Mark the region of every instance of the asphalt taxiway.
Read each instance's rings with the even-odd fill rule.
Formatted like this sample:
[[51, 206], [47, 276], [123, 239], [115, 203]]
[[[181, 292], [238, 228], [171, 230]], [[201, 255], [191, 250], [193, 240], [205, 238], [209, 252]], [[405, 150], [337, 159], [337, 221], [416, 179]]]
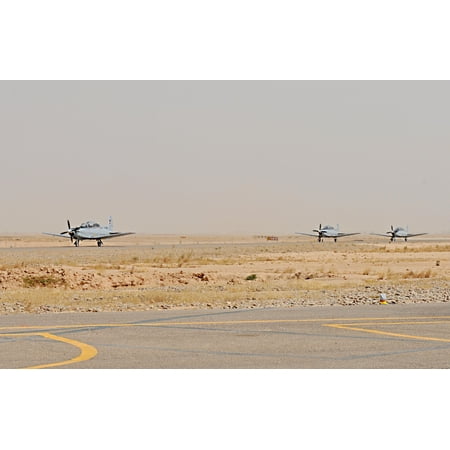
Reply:
[[450, 303], [428, 303], [424, 304], [403, 304], [290, 308], [231, 310], [160, 310], [142, 312], [34, 314], [20, 314], [0, 317], [0, 368], [100, 368], [117, 369], [122, 368], [169, 369], [252, 368], [324, 368], [328, 369], [345, 368], [450, 368]]

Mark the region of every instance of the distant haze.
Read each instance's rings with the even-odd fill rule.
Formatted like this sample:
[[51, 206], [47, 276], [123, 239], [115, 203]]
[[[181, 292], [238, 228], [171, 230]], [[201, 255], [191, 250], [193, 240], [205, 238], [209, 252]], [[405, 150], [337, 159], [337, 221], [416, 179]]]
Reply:
[[321, 223], [340, 224], [342, 231], [384, 232], [392, 225], [409, 226], [410, 232], [450, 232], [449, 172], [450, 161], [450, 82], [316, 81], [163, 81], [59, 82], [1, 81], [0, 86], [1, 202], [0, 233], [18, 232], [64, 231], [67, 217], [75, 225], [90, 218], [105, 224], [111, 214], [117, 230], [147, 233], [281, 233], [308, 232]]

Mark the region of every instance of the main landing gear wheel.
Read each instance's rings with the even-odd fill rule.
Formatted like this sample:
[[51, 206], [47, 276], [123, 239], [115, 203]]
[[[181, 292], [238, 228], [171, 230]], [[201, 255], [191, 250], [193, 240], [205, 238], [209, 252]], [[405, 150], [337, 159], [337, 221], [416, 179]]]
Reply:
[[100, 240], [97, 241], [97, 246], [100, 247], [103, 245], [102, 241]]
[[75, 247], [78, 247], [79, 246], [79, 242], [80, 241], [76, 240], [74, 242]]

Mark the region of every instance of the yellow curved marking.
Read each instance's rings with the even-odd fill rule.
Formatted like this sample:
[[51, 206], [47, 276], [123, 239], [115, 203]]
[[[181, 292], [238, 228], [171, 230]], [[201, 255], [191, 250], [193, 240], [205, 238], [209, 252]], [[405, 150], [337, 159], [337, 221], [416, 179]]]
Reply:
[[[337, 328], [339, 329], [343, 329], [363, 332], [389, 336], [405, 338], [419, 340], [431, 341], [446, 342], [450, 342], [450, 339], [438, 338], [429, 337], [423, 336], [409, 335], [405, 334], [395, 333], [370, 329], [355, 327], [350, 326], [345, 324], [324, 324], [324, 326]], [[416, 324], [416, 321], [411, 323]], [[427, 322], [430, 323], [436, 323], [434, 322]], [[386, 325], [384, 322], [382, 325]], [[405, 324], [404, 322], [401, 324]]]
[[78, 341], [58, 336], [48, 333], [36, 333], [45, 338], [53, 340], [58, 341], [72, 345], [80, 349], [81, 351], [80, 355], [72, 359], [59, 362], [52, 363], [39, 365], [35, 366], [27, 367], [27, 369], [38, 369], [54, 367], [65, 365], [72, 364], [84, 361], [91, 359], [97, 355], [97, 351], [95, 347]]
[[4, 337], [14, 336], [18, 337], [31, 336], [41, 336], [45, 338], [69, 344], [74, 346], [80, 349], [81, 353], [76, 357], [69, 360], [62, 361], [58, 362], [27, 367], [25, 369], [37, 369], [54, 367], [76, 363], [86, 361], [93, 358], [97, 355], [97, 349], [91, 345], [87, 344], [74, 340], [55, 335], [48, 333], [42, 332], [44, 333], [8, 333], [0, 334], [0, 336], [6, 336]]
[[[45, 338], [50, 339], [68, 344], [73, 345], [81, 350], [81, 353], [75, 358], [48, 364], [41, 364], [37, 366], [26, 367], [26, 369], [46, 369], [50, 367], [64, 366], [68, 364], [72, 364], [88, 360], [93, 358], [97, 353], [97, 349], [91, 345], [85, 344], [83, 342], [79, 342], [72, 339], [68, 339], [63, 337], [48, 333], [35, 333], [34, 336], [41, 336]], [[19, 335], [23, 337], [23, 334]]]

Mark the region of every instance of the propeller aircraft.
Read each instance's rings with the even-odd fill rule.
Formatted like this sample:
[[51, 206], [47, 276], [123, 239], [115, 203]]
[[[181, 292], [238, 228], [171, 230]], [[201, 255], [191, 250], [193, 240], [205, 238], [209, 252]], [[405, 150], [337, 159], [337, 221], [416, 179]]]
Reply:
[[389, 237], [391, 242], [395, 241], [396, 238], [400, 238], [405, 240], [406, 243], [409, 237], [419, 236], [427, 234], [428, 233], [409, 234], [408, 231], [408, 227], [405, 228], [399, 227], [394, 228], [391, 224], [391, 229], [384, 234], [372, 233], [374, 235]]
[[113, 231], [112, 217], [109, 217], [109, 221], [107, 226], [102, 226], [96, 222], [90, 221], [85, 222], [78, 226], [72, 228], [69, 219], [67, 222], [68, 229], [58, 234], [45, 232], [44, 234], [60, 237], [69, 238], [71, 241], [77, 248], [81, 240], [96, 240], [99, 248], [103, 245], [102, 240], [126, 235], [135, 234], [134, 232], [119, 232]]
[[295, 234], [299, 234], [309, 236], [317, 237], [319, 242], [323, 242], [323, 238], [333, 238], [335, 242], [337, 242], [337, 238], [346, 236], [350, 236], [359, 234], [361, 233], [343, 233], [339, 231], [339, 224], [335, 227], [329, 225], [325, 225], [322, 229], [321, 223], [318, 228], [313, 230], [318, 235], [298, 232]]

